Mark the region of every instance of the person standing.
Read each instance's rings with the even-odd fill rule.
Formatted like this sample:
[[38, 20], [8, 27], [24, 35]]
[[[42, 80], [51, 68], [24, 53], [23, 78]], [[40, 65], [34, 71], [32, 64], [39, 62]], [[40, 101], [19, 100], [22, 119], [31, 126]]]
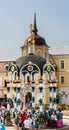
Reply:
[[39, 123], [37, 118], [35, 117], [34, 116], [33, 123], [33, 130], [34, 130], [38, 129]]
[[57, 115], [57, 127], [63, 127], [63, 115], [60, 109]]
[[22, 130], [22, 123], [20, 119], [18, 125], [18, 130]]
[[31, 126], [31, 119], [30, 121], [28, 116], [27, 116], [24, 122], [24, 129], [26, 130], [30, 130]]
[[4, 123], [0, 123], [0, 130], [6, 130]]
[[53, 111], [51, 115], [51, 128], [56, 128], [57, 126], [57, 117], [55, 112]]
[[51, 111], [48, 111], [47, 116], [47, 126], [50, 127], [51, 127]]

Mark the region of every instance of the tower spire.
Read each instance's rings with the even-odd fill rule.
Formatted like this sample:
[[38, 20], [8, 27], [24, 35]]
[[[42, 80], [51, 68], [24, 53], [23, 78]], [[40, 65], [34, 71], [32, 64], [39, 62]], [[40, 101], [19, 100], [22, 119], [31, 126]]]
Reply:
[[34, 13], [34, 24], [33, 33], [34, 31], [36, 35], [38, 31], [37, 29], [36, 20], [36, 13]]

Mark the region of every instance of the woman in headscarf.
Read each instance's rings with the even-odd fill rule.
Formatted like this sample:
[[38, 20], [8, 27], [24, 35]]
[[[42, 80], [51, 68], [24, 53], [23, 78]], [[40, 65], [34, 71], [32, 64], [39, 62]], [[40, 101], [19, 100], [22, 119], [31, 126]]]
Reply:
[[63, 127], [63, 115], [60, 109], [57, 115], [57, 127]]

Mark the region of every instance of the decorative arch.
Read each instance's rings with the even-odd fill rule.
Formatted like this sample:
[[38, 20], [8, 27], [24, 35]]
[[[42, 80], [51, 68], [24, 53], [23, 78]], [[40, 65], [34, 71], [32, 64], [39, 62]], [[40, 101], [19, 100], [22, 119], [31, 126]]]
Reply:
[[27, 92], [27, 94], [25, 96], [25, 103], [30, 103], [30, 102], [32, 99], [32, 93], [31, 92]]
[[15, 80], [18, 75], [19, 72], [18, 69], [17, 65], [12, 62], [9, 66], [8, 69], [8, 77], [10, 75], [11, 76], [11, 80]]
[[39, 67], [35, 64], [34, 64], [31, 62], [29, 62], [29, 63], [23, 66], [20, 71], [20, 76], [21, 78], [23, 74], [23, 77], [26, 83], [29, 79], [30, 77], [30, 80], [34, 81], [34, 75], [37, 73], [39, 73], [40, 76], [40, 71]]
[[40, 73], [40, 69], [39, 68], [36, 64], [30, 63], [25, 65], [21, 68], [20, 73], [21, 76], [22, 72], [24, 76], [25, 74], [26, 73], [30, 73], [31, 74], [35, 72], [36, 74], [36, 72], [39, 73]]
[[54, 80], [55, 78], [55, 70], [54, 66], [50, 63], [46, 64], [45, 63], [43, 70], [44, 73], [48, 73], [49, 80]]

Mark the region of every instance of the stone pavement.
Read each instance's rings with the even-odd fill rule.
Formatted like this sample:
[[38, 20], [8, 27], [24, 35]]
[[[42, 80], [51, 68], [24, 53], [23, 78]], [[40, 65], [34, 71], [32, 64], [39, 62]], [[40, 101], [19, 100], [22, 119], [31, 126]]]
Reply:
[[[54, 130], [69, 130], [69, 126], [63, 126], [65, 127], [58, 129], [60, 128], [54, 129]], [[12, 127], [6, 127], [6, 130], [18, 130], [16, 128]], [[53, 130], [53, 129], [49, 128], [51, 129], [47, 128], [49, 129], [40, 129], [43, 130]]]
[[13, 127], [8, 127], [7, 125], [6, 130], [18, 130]]
[[[55, 128], [54, 130], [69, 130], [69, 116], [65, 116], [63, 117], [64, 127], [62, 128]], [[13, 127], [8, 127], [7, 125], [6, 130], [17, 130], [17, 127], [16, 129], [13, 125]], [[48, 129], [50, 128], [47, 129], [47, 127], [46, 130], [53, 130], [54, 129]], [[45, 130], [45, 129], [41, 129], [41, 130]]]

